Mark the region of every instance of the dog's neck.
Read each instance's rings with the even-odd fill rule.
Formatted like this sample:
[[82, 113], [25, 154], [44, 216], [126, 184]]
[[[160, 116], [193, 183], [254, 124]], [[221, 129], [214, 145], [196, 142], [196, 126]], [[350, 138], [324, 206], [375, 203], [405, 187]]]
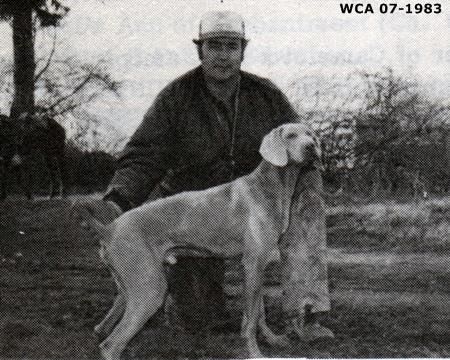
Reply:
[[298, 164], [289, 164], [283, 167], [275, 166], [264, 159], [257, 168], [251, 175], [258, 182], [260, 187], [267, 196], [274, 195], [280, 201], [279, 208], [281, 209], [282, 225], [281, 234], [285, 233], [289, 225], [292, 200], [300, 172], [303, 168]]

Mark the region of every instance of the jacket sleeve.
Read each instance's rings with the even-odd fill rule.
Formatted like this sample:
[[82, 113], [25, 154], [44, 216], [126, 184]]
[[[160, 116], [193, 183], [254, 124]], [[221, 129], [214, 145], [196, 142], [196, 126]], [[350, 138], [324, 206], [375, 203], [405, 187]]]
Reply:
[[104, 198], [115, 201], [125, 210], [139, 205], [145, 201], [153, 189], [165, 174], [168, 169], [172, 166], [175, 148], [175, 132], [173, 123], [175, 106], [173, 102], [176, 97], [169, 89], [165, 89], [158, 96], [145, 115], [142, 122], [125, 147], [118, 161], [118, 166]]

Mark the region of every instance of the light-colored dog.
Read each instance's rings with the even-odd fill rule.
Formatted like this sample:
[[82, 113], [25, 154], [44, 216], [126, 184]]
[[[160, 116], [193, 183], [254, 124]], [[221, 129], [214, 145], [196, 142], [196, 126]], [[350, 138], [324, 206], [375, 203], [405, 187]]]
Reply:
[[264, 137], [260, 150], [263, 160], [254, 172], [232, 182], [202, 191], [182, 193], [142, 205], [123, 214], [107, 227], [85, 212], [85, 224], [100, 234], [101, 249], [100, 253], [103, 260], [110, 268], [116, 281], [119, 293], [111, 310], [105, 318], [94, 330], [100, 334], [109, 335], [99, 346], [104, 359], [119, 359], [127, 344], [163, 304], [168, 289], [164, 271], [164, 262], [168, 255], [177, 249], [200, 249], [224, 257], [229, 257], [242, 254], [245, 276], [245, 307], [242, 325], [242, 334], [246, 340], [249, 357], [261, 357], [256, 336], [258, 326], [267, 343], [286, 345], [286, 337], [274, 334], [266, 325], [262, 291], [264, 270], [274, 254], [278, 254], [277, 247], [280, 236], [286, 231], [290, 220], [291, 201], [298, 176], [303, 166], [320, 157], [320, 148], [311, 130], [303, 124], [293, 123], [280, 126]]

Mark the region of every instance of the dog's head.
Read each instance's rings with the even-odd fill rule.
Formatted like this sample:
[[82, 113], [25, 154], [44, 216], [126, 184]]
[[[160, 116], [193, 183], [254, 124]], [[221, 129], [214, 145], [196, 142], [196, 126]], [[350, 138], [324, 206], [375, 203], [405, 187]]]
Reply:
[[274, 165], [280, 167], [285, 166], [289, 163], [305, 164], [313, 163], [320, 167], [321, 151], [320, 143], [313, 130], [305, 124], [297, 123], [287, 123], [274, 129], [264, 137], [259, 151], [264, 159]]

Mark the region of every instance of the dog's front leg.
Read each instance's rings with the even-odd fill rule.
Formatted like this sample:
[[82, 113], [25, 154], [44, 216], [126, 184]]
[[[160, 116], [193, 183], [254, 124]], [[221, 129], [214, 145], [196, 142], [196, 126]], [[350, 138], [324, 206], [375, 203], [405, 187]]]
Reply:
[[259, 258], [253, 254], [248, 257], [244, 256], [245, 288], [244, 294], [245, 298], [245, 308], [242, 329], [242, 335], [245, 339], [249, 357], [256, 358], [263, 357], [261, 352], [257, 343], [257, 329], [260, 313], [260, 301], [262, 297], [263, 274], [264, 268], [260, 258]]

